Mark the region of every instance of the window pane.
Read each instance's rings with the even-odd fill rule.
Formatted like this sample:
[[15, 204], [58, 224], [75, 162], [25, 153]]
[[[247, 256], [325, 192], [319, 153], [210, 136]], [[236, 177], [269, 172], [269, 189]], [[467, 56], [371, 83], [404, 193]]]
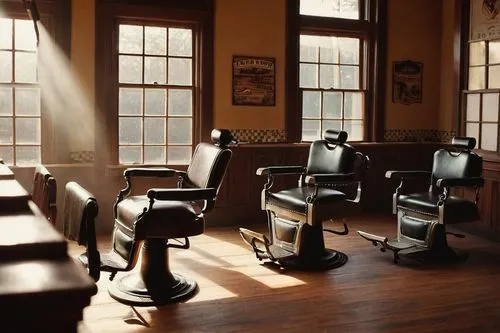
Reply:
[[355, 38], [338, 38], [339, 47], [340, 51], [340, 64], [359, 64], [359, 39]]
[[469, 65], [471, 66], [480, 65], [484, 65], [486, 60], [485, 54], [485, 43], [486, 42], [483, 41], [479, 42], [469, 43]]
[[192, 144], [192, 123], [191, 119], [179, 119], [171, 118], [168, 122], [168, 144]]
[[119, 115], [142, 115], [142, 89], [134, 88], [119, 88]]
[[119, 83], [142, 83], [142, 56], [119, 56]]
[[3, 33], [0, 33], [0, 49], [12, 49], [12, 19], [4, 18], [0, 18], [0, 31]]
[[306, 35], [300, 35], [300, 62], [318, 62], [319, 48], [320, 43], [321, 45], [321, 39], [325, 37], [322, 37]]
[[12, 115], [13, 111], [12, 110], [13, 101], [12, 103], [12, 88], [0, 88], [0, 115], [4, 116], [5, 115]]
[[341, 0], [335, 1], [313, 0], [300, 0], [300, 15], [307, 15], [325, 17], [333, 17], [351, 19], [360, 19], [359, 10], [359, 0]]
[[467, 121], [479, 121], [480, 99], [480, 94], [467, 94], [466, 97], [467, 101], [466, 108], [466, 117]]
[[0, 82], [12, 82], [12, 52], [8, 51], [0, 51]]
[[145, 115], [151, 115], [164, 116], [166, 108], [165, 106], [166, 96], [166, 89], [145, 89]]
[[477, 123], [466, 123], [466, 136], [471, 137], [473, 137], [477, 139], [479, 138], [479, 124]]
[[37, 46], [37, 41], [33, 22], [30, 20], [22, 20], [16, 19], [14, 24], [15, 32], [14, 30], [15, 46], [15, 50], [27, 50], [32, 51], [36, 50]]
[[142, 26], [126, 25], [119, 25], [119, 52], [123, 53], [142, 54], [143, 50], [143, 30]]
[[340, 88], [345, 89], [358, 89], [360, 88], [359, 79], [359, 67], [357, 66], [340, 66]]
[[358, 120], [345, 120], [343, 126], [343, 130], [347, 132], [348, 134], [348, 140], [351, 141], [362, 141], [363, 139], [363, 122]]
[[145, 57], [144, 72], [144, 83], [149, 84], [165, 84], [166, 80], [166, 58], [158, 57]]
[[15, 118], [16, 134], [16, 144], [40, 144], [40, 118]]
[[355, 92], [346, 92], [344, 95], [344, 118], [349, 119], [363, 119], [364, 110], [363, 103], [363, 93]]
[[318, 91], [303, 91], [302, 110], [302, 118], [315, 118], [320, 119], [321, 115], [321, 93]]
[[15, 88], [15, 114], [18, 116], [35, 116], [40, 115], [40, 88]]
[[319, 120], [303, 120], [302, 123], [302, 141], [313, 141], [319, 139], [321, 136], [321, 121]]
[[191, 29], [168, 28], [168, 39], [169, 43], [168, 48], [168, 52], [169, 56], [185, 56], [189, 57], [192, 56], [192, 33]]
[[339, 66], [337, 65], [320, 65], [320, 88], [327, 89], [333, 88], [334, 87], [339, 87]]
[[37, 81], [37, 75], [36, 54], [34, 53], [15, 52], [15, 81], [18, 82], [28, 83], [32, 83]]
[[129, 118], [119, 117], [119, 144], [142, 144], [142, 118]]
[[141, 146], [134, 146], [132, 147], [123, 146], [119, 147], [119, 163], [122, 164], [137, 164], [142, 163], [142, 156], [141, 158], [142, 153]]
[[151, 27], [145, 26], [145, 53], [155, 55], [166, 55], [166, 35], [167, 29], [160, 27]]
[[3, 160], [5, 164], [12, 165], [13, 165], [13, 148], [11, 147], [0, 147], [0, 156]]
[[165, 118], [144, 118], [145, 144], [165, 144], [165, 126], [166, 122]]
[[481, 141], [480, 148], [485, 150], [496, 151], [497, 149], [497, 135], [498, 125], [496, 124], [482, 124], [481, 127]]
[[318, 65], [310, 64], [300, 64], [300, 87], [305, 88], [318, 88]]
[[13, 144], [13, 122], [12, 118], [0, 118], [0, 144]]
[[485, 121], [491, 121], [496, 122], [498, 121], [499, 103], [499, 94], [497, 93], [489, 93], [487, 94], [483, 94], [483, 102], [482, 113], [483, 111], [482, 120]]
[[145, 147], [144, 148], [144, 163], [147, 164], [166, 164], [166, 157], [165, 146], [147, 146]]
[[339, 63], [339, 47], [338, 43], [339, 39], [335, 37], [316, 37], [320, 39], [320, 62], [325, 63]]
[[170, 89], [168, 96], [168, 116], [192, 116], [192, 106], [193, 102], [192, 97], [192, 90]]
[[41, 163], [41, 150], [39, 146], [37, 147], [16, 147], [16, 165], [28, 165], [32, 166]]
[[192, 85], [192, 59], [186, 59], [168, 58], [168, 84], [177, 85]]
[[342, 92], [324, 92], [323, 97], [323, 118], [333, 118], [338, 119], [342, 117]]
[[500, 88], [500, 65], [496, 65], [494, 66], [490, 66], [488, 70], [489, 79], [488, 84], [488, 88]]
[[191, 147], [175, 147], [169, 146], [168, 149], [168, 164], [179, 165], [185, 165], [189, 164], [191, 158], [192, 150], [191, 152]]
[[[489, 57], [488, 61], [490, 64], [495, 63], [500, 63], [500, 40], [489, 41]], [[469, 61], [470, 65], [475, 65], [475, 64], [479, 65], [484, 64], [485, 60], [484, 53], [484, 40], [483, 42], [477, 43], [472, 43], [471, 45], [472, 47], [472, 44], [482, 44], [482, 54], [479, 55], [480, 59], [480, 62], [476, 59], [470, 59]], [[472, 56], [472, 51], [471, 54]]]
[[470, 68], [469, 69], [469, 90], [473, 90], [484, 89], [485, 87], [485, 67], [472, 67]]

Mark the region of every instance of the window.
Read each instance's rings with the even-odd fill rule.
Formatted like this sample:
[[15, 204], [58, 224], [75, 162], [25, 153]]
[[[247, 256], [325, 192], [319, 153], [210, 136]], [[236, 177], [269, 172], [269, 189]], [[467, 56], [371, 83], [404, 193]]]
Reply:
[[468, 85], [467, 90], [464, 91], [464, 105], [465, 109], [464, 116], [465, 134], [476, 138], [478, 142], [477, 148], [488, 151], [498, 152], [499, 149], [498, 144], [500, 92], [500, 39], [493, 39], [487, 40], [470, 41], [469, 46]]
[[193, 97], [194, 93], [193, 78], [194, 69], [193, 48], [193, 32], [192, 28], [169, 26], [152, 26], [119, 24], [118, 69], [119, 95], [118, 100], [119, 164], [167, 164], [180, 165], [188, 163], [192, 154], [193, 110]]
[[[287, 129], [293, 138], [305, 142], [309, 142], [320, 138], [325, 129], [334, 129], [348, 131], [350, 141], [361, 141], [380, 138], [383, 131], [383, 117], [377, 116], [384, 99], [383, 86], [385, 82], [384, 65], [381, 61], [375, 67], [375, 58], [382, 57], [384, 44], [378, 37], [385, 26], [386, 2], [377, 0], [296, 0], [289, 4], [289, 21], [287, 31], [298, 36], [296, 60], [297, 69], [289, 67], [287, 73], [288, 110], [298, 109], [299, 119], [287, 114]], [[286, 51], [293, 56], [295, 46], [292, 41]], [[295, 90], [292, 86], [295, 76], [298, 80]], [[296, 91], [297, 101], [292, 98]]]
[[0, 155], [6, 164], [17, 165], [33, 165], [41, 162], [41, 105], [40, 88], [38, 84], [36, 62], [37, 55], [36, 38], [32, 21], [24, 19], [0, 18], [0, 67]]
[[213, 17], [214, 4], [212, 0], [180, 0], [161, 2], [154, 0], [144, 0], [116, 1], [105, 0], [96, 2], [96, 55], [96, 93], [97, 111], [96, 142], [102, 142], [96, 146], [97, 165], [112, 169], [135, 165], [167, 165], [181, 168], [188, 165], [194, 148], [200, 141], [208, 141], [213, 127]]
[[359, 88], [362, 81], [360, 75], [360, 45], [362, 41], [358, 38], [327, 36], [318, 36], [307, 34], [300, 34], [300, 63], [299, 78], [302, 100], [302, 141], [312, 141], [320, 138], [325, 129], [342, 129], [348, 132], [351, 141], [363, 141], [363, 125], [365, 92]]

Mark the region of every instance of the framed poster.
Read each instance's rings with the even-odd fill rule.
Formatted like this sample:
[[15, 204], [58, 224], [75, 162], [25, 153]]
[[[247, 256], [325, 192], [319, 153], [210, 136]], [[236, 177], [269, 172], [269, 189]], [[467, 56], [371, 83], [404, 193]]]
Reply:
[[422, 103], [422, 81], [423, 63], [409, 60], [403, 61], [394, 61], [393, 66], [392, 99], [393, 103], [399, 103], [407, 105], [415, 103]]
[[500, 37], [500, 0], [475, 0], [470, 2], [470, 40], [494, 39]]
[[232, 61], [232, 105], [239, 105], [262, 106], [275, 106], [275, 58], [267, 57], [258, 57], [234, 55]]

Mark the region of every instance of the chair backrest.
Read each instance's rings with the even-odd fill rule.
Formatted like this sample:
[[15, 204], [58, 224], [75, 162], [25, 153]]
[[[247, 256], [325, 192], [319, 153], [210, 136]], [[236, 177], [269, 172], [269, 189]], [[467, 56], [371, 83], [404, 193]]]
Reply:
[[434, 185], [437, 180], [443, 178], [459, 178], [480, 177], [482, 173], [482, 158], [471, 150], [476, 146], [476, 139], [471, 137], [454, 137], [452, 140], [452, 149], [440, 149], [434, 153], [432, 172], [432, 185]]
[[347, 132], [328, 129], [324, 133], [324, 139], [314, 141], [310, 147], [307, 168], [307, 174], [330, 173], [349, 173], [354, 172], [356, 156], [356, 150], [350, 145], [346, 143], [348, 136]]
[[54, 226], [56, 222], [57, 212], [56, 200], [57, 198], [57, 186], [55, 178], [52, 175], [43, 165], [37, 165], [35, 169], [34, 175], [31, 196], [32, 194], [32, 201], [38, 206], [41, 211]]
[[[198, 144], [193, 155], [190, 163], [188, 167], [186, 176], [181, 185], [183, 187], [210, 188], [215, 188], [219, 190], [233, 151], [226, 147], [235, 140], [229, 130], [224, 130], [214, 129], [211, 134], [212, 144], [206, 143], [202, 143]], [[208, 206], [213, 206], [213, 203], [208, 203]]]

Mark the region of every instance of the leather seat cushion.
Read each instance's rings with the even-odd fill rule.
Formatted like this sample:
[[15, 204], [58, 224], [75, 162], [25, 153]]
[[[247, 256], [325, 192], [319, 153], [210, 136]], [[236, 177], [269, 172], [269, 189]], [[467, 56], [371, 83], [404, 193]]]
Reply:
[[[269, 192], [268, 197], [268, 202], [277, 206], [297, 212], [307, 212], [307, 207], [306, 198], [314, 193], [314, 187], [309, 186], [307, 187], [301, 187], [284, 190], [274, 193]], [[346, 196], [344, 193], [330, 188], [320, 188], [316, 200], [315, 205], [323, 205], [337, 202], [345, 200]]]
[[[480, 219], [478, 209], [475, 203], [469, 200], [459, 197], [449, 196], [445, 203], [444, 216], [445, 220], [444, 222], [448, 224], [470, 222]], [[439, 200], [438, 194], [430, 192], [424, 192], [422, 193], [417, 193], [405, 195], [400, 195], [398, 198], [398, 207], [404, 209], [420, 212], [424, 214], [438, 216], [439, 211], [437, 204]]]
[[142, 196], [130, 196], [119, 203], [117, 207], [117, 225], [126, 233], [133, 232], [136, 239], [151, 238], [178, 238], [198, 235], [204, 232], [204, 219], [199, 207], [189, 202], [175, 201], [155, 201], [151, 210], [148, 211], [143, 221], [136, 225], [134, 230], [134, 224], [143, 212], [145, 208], [149, 209], [149, 199], [144, 195]]

